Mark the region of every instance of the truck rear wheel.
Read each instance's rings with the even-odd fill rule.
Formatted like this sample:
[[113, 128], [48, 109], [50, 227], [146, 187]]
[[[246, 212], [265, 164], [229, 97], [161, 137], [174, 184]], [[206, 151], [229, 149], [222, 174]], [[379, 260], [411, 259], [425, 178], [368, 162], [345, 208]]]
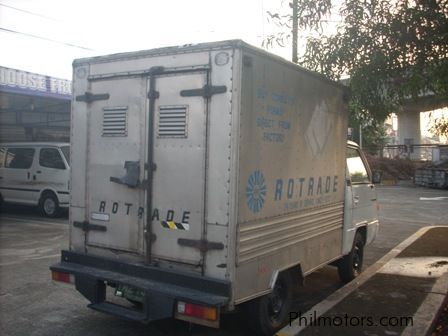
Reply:
[[364, 241], [363, 237], [360, 232], [357, 232], [355, 236], [353, 244], [352, 249], [349, 254], [345, 256], [339, 261], [338, 266], [338, 271], [340, 278], [344, 283], [348, 283], [357, 277], [361, 273], [363, 262]]
[[272, 292], [262, 297], [258, 298], [247, 304], [246, 309], [249, 325], [256, 335], [264, 335], [262, 336], [272, 335], [279, 329], [286, 324], [292, 301], [293, 291], [294, 285], [291, 273], [285, 272], [279, 275]]

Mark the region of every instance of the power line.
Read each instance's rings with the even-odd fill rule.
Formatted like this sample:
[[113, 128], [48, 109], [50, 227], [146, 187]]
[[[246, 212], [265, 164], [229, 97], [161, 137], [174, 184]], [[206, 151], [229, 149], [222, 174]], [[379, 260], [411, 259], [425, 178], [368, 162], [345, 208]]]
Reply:
[[94, 51], [96, 50], [85, 47], [65, 42], [55, 40], [40, 36], [22, 32], [17, 31], [1, 27], [0, 26], [0, 31], [4, 31], [4, 32], [16, 34], [34, 38], [43, 40], [71, 47], [90, 51]]
[[43, 15], [33, 12], [22, 9], [8, 5], [1, 3], [0, 2], [0, 6], [1, 6], [12, 9], [18, 11], [35, 16], [43, 18], [54, 21], [60, 22], [60, 20]]

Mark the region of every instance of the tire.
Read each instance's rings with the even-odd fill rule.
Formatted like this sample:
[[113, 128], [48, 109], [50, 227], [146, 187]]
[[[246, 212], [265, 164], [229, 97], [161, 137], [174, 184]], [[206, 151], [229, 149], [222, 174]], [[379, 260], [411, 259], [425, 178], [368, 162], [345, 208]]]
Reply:
[[340, 279], [345, 283], [349, 282], [356, 278], [362, 271], [363, 260], [364, 246], [364, 240], [362, 235], [359, 231], [355, 235], [353, 245], [350, 253], [345, 256], [339, 261], [338, 266], [338, 271]]
[[58, 216], [60, 212], [60, 210], [59, 203], [57, 198], [54, 194], [50, 192], [47, 192], [42, 195], [39, 203], [39, 207], [42, 214], [47, 217], [54, 218]]
[[270, 294], [258, 298], [246, 304], [246, 315], [248, 319], [249, 326], [256, 335], [269, 336], [274, 334], [277, 330], [287, 324], [292, 302], [294, 287], [294, 282], [290, 272], [284, 272], [279, 275], [273, 290]]

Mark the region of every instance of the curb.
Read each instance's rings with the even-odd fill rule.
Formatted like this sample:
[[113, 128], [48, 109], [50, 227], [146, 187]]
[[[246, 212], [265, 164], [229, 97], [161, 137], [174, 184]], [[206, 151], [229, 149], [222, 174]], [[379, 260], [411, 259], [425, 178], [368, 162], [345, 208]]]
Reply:
[[[372, 265], [359, 275], [356, 279], [337, 290], [322, 301], [303, 314], [304, 315], [312, 314], [317, 318], [323, 315], [373, 276], [386, 264], [428, 231], [434, 228], [441, 227], [447, 228], [444, 226], [428, 226], [420, 229], [395, 247], [380, 259], [376, 263]], [[424, 305], [428, 302], [432, 308], [428, 310], [432, 313], [429, 323], [428, 330], [431, 326], [433, 321], [434, 309], [433, 304], [439, 302], [436, 298], [442, 296], [440, 290], [448, 286], [448, 273], [440, 277], [418, 310], [416, 316], [420, 317], [418, 314]], [[301, 326], [296, 320], [289, 325], [278, 331], [275, 336], [294, 336], [299, 334], [307, 326]], [[428, 321], [427, 310], [422, 310], [421, 314], [425, 313], [424, 318]], [[428, 301], [430, 294], [435, 294], [434, 301]], [[426, 335], [423, 333], [411, 333], [406, 336], [421, 335]], [[437, 312], [443, 302], [443, 298], [439, 306], [435, 307]], [[410, 328], [408, 327], [405, 332]]]
[[400, 336], [415, 336], [428, 335], [432, 328], [434, 323], [434, 316], [437, 317], [447, 296], [448, 290], [448, 272], [446, 272], [438, 279], [417, 311], [414, 315], [413, 325], [409, 325]]

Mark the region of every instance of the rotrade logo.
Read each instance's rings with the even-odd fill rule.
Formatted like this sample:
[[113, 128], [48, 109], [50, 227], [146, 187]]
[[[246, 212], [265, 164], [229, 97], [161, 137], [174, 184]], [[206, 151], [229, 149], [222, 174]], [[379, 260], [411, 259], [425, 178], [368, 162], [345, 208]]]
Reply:
[[254, 213], [258, 213], [263, 207], [265, 202], [266, 192], [266, 182], [264, 177], [260, 170], [256, 170], [249, 176], [246, 188], [246, 196], [247, 204], [250, 210]]

